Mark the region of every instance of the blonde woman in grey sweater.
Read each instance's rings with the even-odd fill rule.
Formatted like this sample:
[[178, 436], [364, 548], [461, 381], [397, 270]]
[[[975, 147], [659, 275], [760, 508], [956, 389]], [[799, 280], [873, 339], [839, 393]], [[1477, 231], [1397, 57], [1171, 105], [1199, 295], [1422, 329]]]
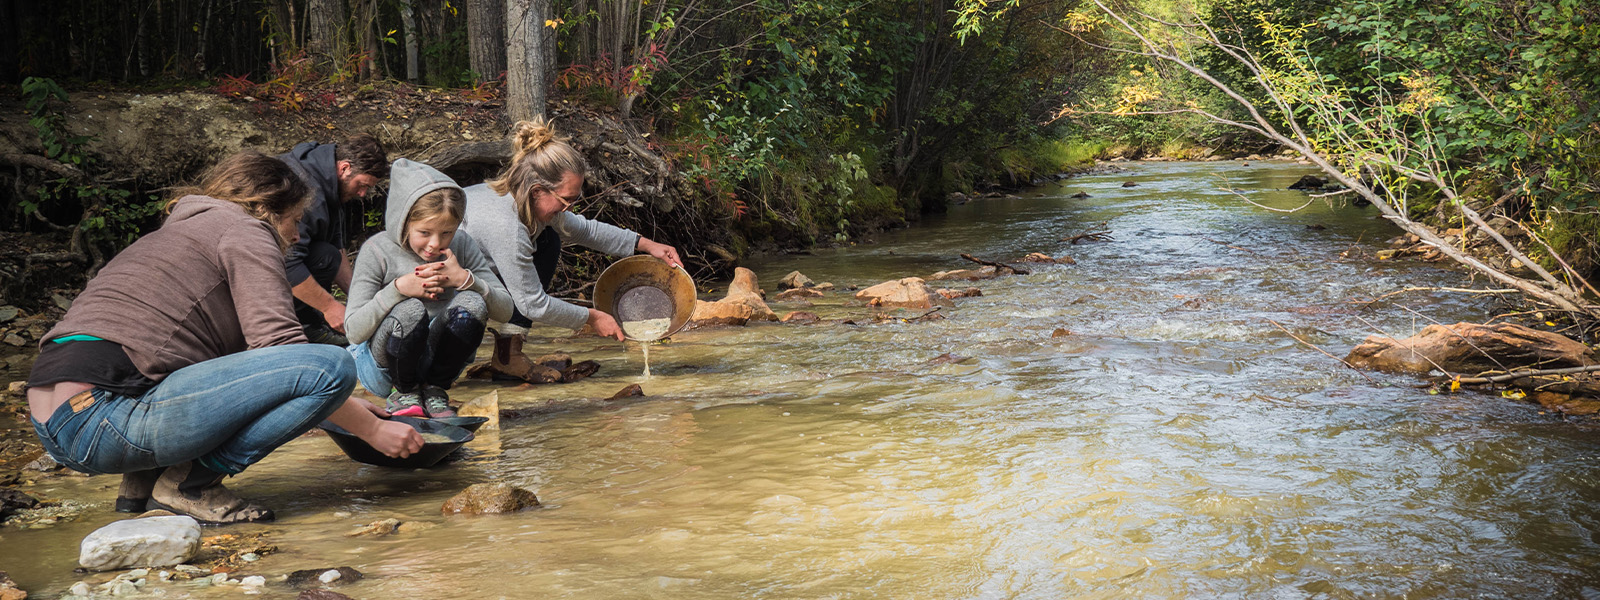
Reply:
[[549, 123], [541, 118], [517, 123], [512, 135], [514, 154], [511, 164], [499, 177], [484, 184], [467, 187], [467, 218], [463, 227], [481, 245], [514, 302], [515, 314], [496, 335], [491, 367], [501, 375], [522, 379], [530, 378], [535, 365], [520, 352], [526, 329], [534, 322], [573, 329], [589, 325], [601, 336], [623, 340], [622, 330], [613, 317], [599, 310], [578, 306], [550, 296], [545, 289], [554, 273], [562, 243], [578, 244], [619, 258], [643, 251], [674, 266], [682, 266], [677, 249], [622, 228], [586, 218], [567, 210], [582, 197], [587, 165], [583, 155], [556, 135]]

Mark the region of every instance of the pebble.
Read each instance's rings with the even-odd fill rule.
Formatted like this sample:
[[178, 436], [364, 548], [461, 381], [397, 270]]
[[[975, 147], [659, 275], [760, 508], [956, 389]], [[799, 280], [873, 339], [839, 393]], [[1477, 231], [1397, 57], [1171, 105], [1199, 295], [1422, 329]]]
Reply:
[[265, 577], [257, 575], [259, 576], [249, 576], [242, 579], [240, 585], [247, 588], [258, 588], [263, 586], [267, 583]]
[[69, 590], [69, 593], [76, 596], [89, 596], [92, 590], [86, 582], [79, 581], [71, 586]]
[[187, 564], [179, 564], [174, 567], [175, 570], [181, 573], [194, 577], [205, 576], [210, 574], [210, 571], [201, 567]]
[[342, 575], [340, 571], [336, 569], [331, 569], [319, 575], [318, 580], [325, 584], [331, 583], [340, 579]]
[[219, 585], [229, 583], [229, 581], [227, 573], [216, 573], [211, 576], [211, 580], [214, 585]]
[[138, 587], [130, 581], [121, 581], [116, 584], [111, 591], [114, 596], [128, 596], [137, 595], [139, 591]]
[[246, 562], [253, 562], [258, 561], [261, 557], [257, 554], [252, 552], [243, 554], [240, 558]]

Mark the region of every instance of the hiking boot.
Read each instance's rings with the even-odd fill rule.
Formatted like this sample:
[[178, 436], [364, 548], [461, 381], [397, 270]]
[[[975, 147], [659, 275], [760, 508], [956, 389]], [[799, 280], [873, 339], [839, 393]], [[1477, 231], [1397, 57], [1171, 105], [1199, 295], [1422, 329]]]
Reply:
[[270, 521], [276, 517], [271, 510], [248, 502], [236, 495], [220, 483], [225, 475], [208, 469], [193, 460], [167, 468], [156, 481], [148, 503], [150, 507], [164, 509], [177, 514], [190, 516], [204, 524], [225, 524]]
[[501, 335], [497, 333], [495, 337], [495, 344], [489, 367], [493, 380], [518, 380], [535, 384], [556, 382], [562, 380], [562, 372], [549, 366], [536, 363], [523, 354], [522, 349], [524, 338], [522, 334]]
[[115, 503], [115, 512], [130, 513], [141, 513], [147, 510], [146, 506], [157, 480], [166, 468], [165, 467], [153, 469], [124, 473]]
[[386, 409], [393, 416], [426, 417], [427, 413], [422, 405], [422, 399], [417, 392], [402, 392], [396, 389], [387, 400]]
[[349, 345], [348, 339], [342, 334], [325, 325], [315, 325], [313, 326], [305, 326], [304, 331], [306, 336], [311, 343], [331, 345], [345, 347]]
[[446, 390], [438, 386], [426, 385], [423, 389], [422, 395], [427, 416], [431, 418], [447, 418], [457, 416], [455, 411], [449, 406], [449, 398]]

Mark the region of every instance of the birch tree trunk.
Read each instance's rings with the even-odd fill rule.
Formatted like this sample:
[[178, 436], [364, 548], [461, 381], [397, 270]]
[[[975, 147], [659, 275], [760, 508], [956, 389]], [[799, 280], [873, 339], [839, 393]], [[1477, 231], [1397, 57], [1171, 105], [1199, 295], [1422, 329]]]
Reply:
[[545, 22], [549, 18], [550, 8], [549, 0], [507, 0], [507, 88], [506, 92], [508, 116], [514, 121], [526, 120], [545, 115], [547, 74], [544, 52], [546, 31]]
[[417, 37], [417, 30], [414, 12], [414, 6], [415, 0], [400, 0], [400, 11], [405, 40], [406, 72], [406, 80], [416, 82], [419, 78], [419, 41]]
[[310, 54], [320, 60], [331, 62], [337, 62], [335, 54], [341, 49], [342, 43], [340, 32], [340, 27], [344, 14], [342, 0], [308, 0], [307, 5], [308, 24], [307, 29], [307, 48]]
[[476, 73], [480, 81], [493, 80], [506, 70], [508, 51], [506, 41], [507, 28], [506, 24], [507, 10], [504, 0], [468, 0], [467, 5], [470, 68]]

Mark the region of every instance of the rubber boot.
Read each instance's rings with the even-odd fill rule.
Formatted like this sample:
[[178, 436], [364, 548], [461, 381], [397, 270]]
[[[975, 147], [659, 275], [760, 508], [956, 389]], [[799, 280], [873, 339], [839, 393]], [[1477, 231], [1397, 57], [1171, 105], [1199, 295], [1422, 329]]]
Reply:
[[115, 512], [128, 513], [142, 513], [147, 510], [146, 506], [158, 478], [165, 471], [165, 467], [153, 469], [124, 473], [115, 503]]
[[158, 478], [152, 491], [149, 503], [150, 507], [166, 509], [178, 514], [190, 516], [204, 524], [227, 524], [274, 520], [274, 513], [269, 509], [248, 503], [221, 484], [224, 474], [210, 470], [195, 461], [191, 461], [170, 467]]

